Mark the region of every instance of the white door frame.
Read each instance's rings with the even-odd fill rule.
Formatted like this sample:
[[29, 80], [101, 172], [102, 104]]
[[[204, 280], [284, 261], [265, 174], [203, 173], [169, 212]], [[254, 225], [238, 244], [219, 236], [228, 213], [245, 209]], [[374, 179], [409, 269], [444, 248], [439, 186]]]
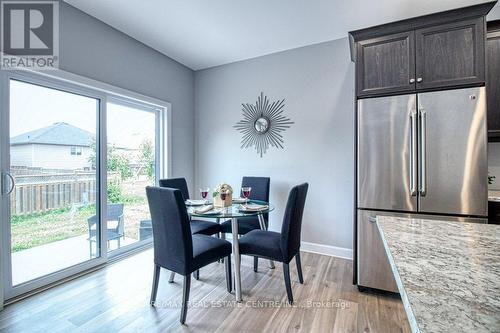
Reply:
[[[10, 170], [9, 121], [9, 85], [10, 79], [15, 79], [73, 93], [80, 94], [100, 100], [97, 121], [97, 133], [99, 145], [99, 161], [97, 174], [99, 193], [99, 212], [100, 221], [104, 221], [107, 215], [106, 208], [107, 194], [106, 181], [107, 174], [106, 161], [107, 142], [106, 137], [106, 107], [108, 99], [112, 101], [118, 100], [151, 106], [158, 110], [156, 121], [157, 134], [156, 143], [156, 151], [160, 157], [156, 162], [156, 182], [162, 177], [170, 177], [172, 168], [171, 148], [171, 116], [172, 108], [170, 103], [98, 81], [60, 70], [40, 72], [36, 71], [20, 70], [16, 71], [0, 71], [0, 171], [5, 172]], [[9, 299], [51, 284], [107, 262], [108, 258], [118, 256], [126, 252], [145, 245], [145, 241], [134, 244], [113, 252], [109, 255], [107, 249], [107, 236], [105, 232], [100, 232], [100, 256], [34, 280], [12, 287], [10, 240], [10, 204], [9, 196], [0, 195], [0, 262], [0, 311], [6, 299]], [[104, 229], [101, 222], [99, 228]], [[5, 180], [1, 179], [2, 187]]]

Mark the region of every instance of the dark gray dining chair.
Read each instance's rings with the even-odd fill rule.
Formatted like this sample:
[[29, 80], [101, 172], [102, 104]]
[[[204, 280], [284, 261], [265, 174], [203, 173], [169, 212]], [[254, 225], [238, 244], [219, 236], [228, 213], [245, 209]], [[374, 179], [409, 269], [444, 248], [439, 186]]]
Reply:
[[289, 194], [282, 225], [281, 233], [263, 230], [253, 230], [242, 236], [239, 241], [239, 245], [240, 253], [278, 261], [283, 263], [283, 267], [285, 283], [289, 304], [293, 303], [293, 298], [290, 279], [289, 263], [295, 256], [299, 281], [302, 285], [303, 280], [300, 257], [300, 251], [301, 229], [303, 213], [309, 184], [305, 183], [292, 188]]
[[[269, 202], [270, 188], [270, 177], [254, 177], [246, 176], [242, 178], [241, 187], [251, 187], [250, 198], [248, 199]], [[253, 230], [261, 229], [258, 216], [252, 216], [244, 218], [238, 218], [238, 234], [243, 235]], [[231, 233], [232, 231], [230, 219], [221, 223], [221, 228], [223, 233]], [[254, 257], [254, 271], [257, 272], [258, 268], [258, 257]], [[267, 230], [268, 224], [268, 213], [263, 214], [264, 222]]]
[[[108, 248], [111, 240], [117, 240], [117, 247], [120, 248], [120, 239], [125, 236], [124, 227], [124, 204], [120, 203], [113, 204], [108, 204], [107, 207], [106, 231], [107, 231]], [[89, 238], [88, 238], [90, 249], [90, 256], [93, 257], [92, 243], [97, 242], [97, 215], [94, 215], [87, 219], [88, 224], [88, 228]]]
[[[191, 220], [191, 230], [192, 234], [217, 235], [221, 232], [221, 227], [219, 223], [203, 220]], [[183, 197], [184, 201], [190, 198], [186, 178], [170, 178], [168, 179], [160, 179], [159, 183], [160, 187], [169, 188], [179, 189]], [[199, 280], [199, 271], [196, 271], [194, 275], [195, 279]], [[175, 273], [172, 273], [169, 279], [172, 283], [175, 276]]]
[[[218, 223], [209, 221], [199, 220], [191, 220], [191, 230], [193, 234], [215, 235], [221, 232], [221, 227]], [[168, 179], [160, 179], [159, 183], [160, 187], [169, 188], [179, 189], [181, 192], [184, 200], [188, 200], [190, 198], [186, 178], [170, 178]]]
[[151, 216], [153, 231], [154, 257], [154, 273], [150, 304], [154, 307], [156, 299], [161, 267], [184, 276], [183, 289], [183, 295], [180, 321], [183, 325], [186, 319], [191, 279], [191, 273], [209, 264], [225, 258], [226, 279], [227, 289], [231, 293], [231, 266], [230, 257], [232, 250], [231, 243], [221, 239], [199, 234], [192, 235], [189, 218], [183, 197], [179, 189], [155, 187], [147, 187], [146, 192]]

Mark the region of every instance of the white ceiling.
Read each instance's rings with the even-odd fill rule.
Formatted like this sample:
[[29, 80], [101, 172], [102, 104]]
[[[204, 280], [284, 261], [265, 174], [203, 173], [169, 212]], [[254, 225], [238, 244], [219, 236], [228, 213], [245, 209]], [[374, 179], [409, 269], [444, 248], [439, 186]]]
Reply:
[[[487, 0], [284, 0], [64, 0], [70, 4], [191, 68], [197, 70], [299, 47], [345, 37], [348, 31], [407, 18], [489, 1]], [[500, 18], [500, 5], [496, 5], [491, 15], [492, 18]]]

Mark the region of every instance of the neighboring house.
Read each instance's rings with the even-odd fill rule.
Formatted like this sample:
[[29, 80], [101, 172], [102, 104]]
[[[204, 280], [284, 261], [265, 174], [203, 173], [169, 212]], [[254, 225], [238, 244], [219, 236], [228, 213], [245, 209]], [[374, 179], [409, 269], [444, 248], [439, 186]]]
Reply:
[[30, 167], [35, 167], [53, 169], [87, 169], [92, 167], [91, 162], [89, 161], [92, 151], [91, 143], [94, 141], [94, 134], [64, 122], [57, 122], [52, 125], [21, 134], [11, 138], [10, 158], [12, 166]]

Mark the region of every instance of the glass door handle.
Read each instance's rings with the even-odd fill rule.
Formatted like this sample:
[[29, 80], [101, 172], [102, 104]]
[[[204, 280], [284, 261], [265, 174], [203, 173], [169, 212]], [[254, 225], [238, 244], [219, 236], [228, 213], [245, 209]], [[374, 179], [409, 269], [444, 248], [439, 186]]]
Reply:
[[11, 187], [10, 190], [3, 194], [7, 196], [11, 194], [13, 191], [15, 187], [15, 180], [13, 176], [8, 172], [5, 172], [4, 175], [10, 178]]

